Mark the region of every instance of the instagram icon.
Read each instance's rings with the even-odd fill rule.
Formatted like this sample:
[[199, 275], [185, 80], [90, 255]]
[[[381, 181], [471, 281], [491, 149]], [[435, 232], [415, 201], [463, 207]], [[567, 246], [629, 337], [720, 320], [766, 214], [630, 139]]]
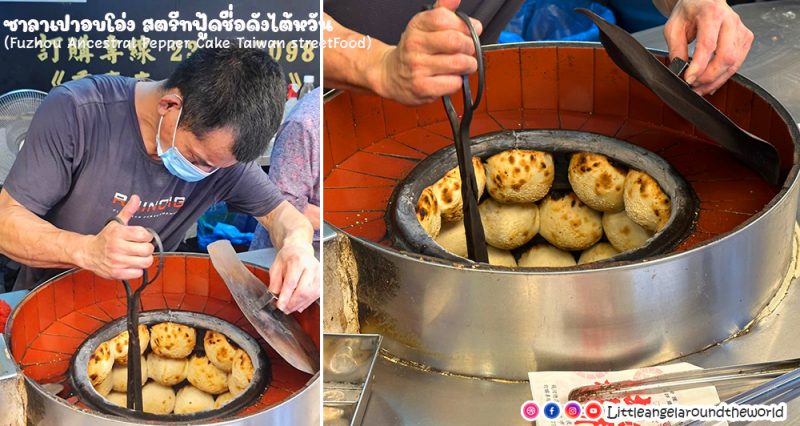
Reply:
[[578, 402], [574, 401], [569, 401], [564, 405], [563, 410], [564, 416], [568, 419], [576, 419], [581, 416], [582, 411], [582, 407]]

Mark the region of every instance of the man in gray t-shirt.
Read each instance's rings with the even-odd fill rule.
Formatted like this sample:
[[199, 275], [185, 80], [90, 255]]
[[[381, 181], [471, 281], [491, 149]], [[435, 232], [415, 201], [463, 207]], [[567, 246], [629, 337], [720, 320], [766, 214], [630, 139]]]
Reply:
[[[283, 77], [277, 64], [265, 52], [255, 49], [200, 49], [182, 63], [166, 82], [145, 82], [123, 77], [101, 76], [89, 77], [54, 88], [35, 114], [24, 145], [0, 193], [0, 252], [24, 265], [14, 289], [31, 288], [66, 268], [76, 266], [113, 279], [137, 278], [153, 262], [151, 236], [143, 227], [153, 228], [160, 234], [166, 250], [176, 250], [187, 230], [212, 203], [225, 200], [231, 208], [256, 217], [268, 229], [279, 250], [271, 271], [270, 290], [281, 294], [277, 306], [286, 311], [303, 310], [318, 298], [320, 269], [311, 244], [313, 229], [308, 220], [285, 200], [255, 162], [280, 123], [285, 92]], [[117, 215], [125, 225], [107, 221]]]

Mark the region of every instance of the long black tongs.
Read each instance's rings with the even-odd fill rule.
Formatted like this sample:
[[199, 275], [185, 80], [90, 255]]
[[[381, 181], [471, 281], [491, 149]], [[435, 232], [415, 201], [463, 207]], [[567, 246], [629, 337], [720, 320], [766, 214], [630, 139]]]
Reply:
[[[148, 278], [148, 270], [143, 268], [142, 283], [136, 290], [132, 290], [132, 286], [128, 280], [122, 280], [126, 292], [127, 308], [127, 327], [129, 340], [128, 345], [127, 408], [143, 412], [143, 407], [140, 348], [139, 329], [140, 300], [142, 291], [156, 280], [162, 271], [164, 263], [163, 258], [163, 244], [158, 234], [150, 228], [145, 228], [153, 235], [153, 243], [157, 249], [158, 263], [156, 271], [152, 278]], [[122, 225], [126, 226], [119, 217], [114, 217], [108, 221], [114, 221]]]
[[462, 76], [462, 90], [464, 106], [460, 123], [458, 115], [449, 96], [443, 96], [442, 100], [450, 123], [456, 150], [460, 174], [464, 216], [465, 231], [469, 258], [474, 261], [488, 263], [488, 256], [484, 231], [480, 217], [477, 198], [478, 188], [474, 173], [471, 150], [470, 127], [473, 115], [481, 100], [484, 88], [484, 68], [482, 51], [479, 38], [467, 15], [462, 12], [456, 11], [457, 16], [465, 23], [471, 35], [475, 48], [477, 62], [478, 86], [476, 96], [473, 102], [468, 74]]
[[741, 128], [704, 98], [693, 91], [679, 76], [683, 63], [679, 60], [668, 68], [645, 49], [640, 43], [624, 30], [604, 20], [589, 10], [580, 8], [576, 10], [590, 18], [599, 28], [601, 41], [611, 59], [626, 73], [640, 82], [652, 91], [671, 109], [705, 133], [744, 164], [751, 168], [772, 184], [778, 184], [780, 170], [780, 161], [778, 153], [774, 146]]

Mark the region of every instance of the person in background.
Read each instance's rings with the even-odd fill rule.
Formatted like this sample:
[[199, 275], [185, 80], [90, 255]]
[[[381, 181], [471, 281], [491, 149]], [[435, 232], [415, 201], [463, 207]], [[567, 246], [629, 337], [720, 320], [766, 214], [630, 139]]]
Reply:
[[[477, 68], [473, 44], [466, 26], [454, 12], [458, 9], [473, 17], [472, 23], [484, 44], [496, 42], [501, 30], [517, 11], [524, 0], [463, 0], [438, 0], [433, 9], [424, 11], [425, 1], [398, 2], [393, 0], [376, 0], [365, 6], [360, 0], [325, 0], [324, 5], [324, 19], [331, 21], [331, 31], [323, 31], [327, 46], [324, 57], [324, 83], [326, 87], [366, 91], [409, 105], [425, 104], [461, 90], [461, 75], [474, 73]], [[656, 7], [669, 18], [665, 27], [665, 37], [671, 58], [688, 59], [688, 43], [697, 40], [694, 57], [683, 76], [698, 94], [713, 93], [742, 66], [753, 40], [753, 33], [743, 25], [739, 17], [724, 0], [652, 0]], [[362, 40], [366, 34], [372, 37], [370, 46], [365, 48], [349, 47], [345, 42]]]
[[[284, 197], [312, 223], [314, 230], [315, 245], [319, 243], [320, 216], [320, 167], [319, 161], [320, 149], [320, 140], [319, 135], [321, 111], [321, 88], [316, 88], [299, 100], [277, 133], [270, 161], [269, 177], [282, 193]], [[261, 249], [274, 246], [263, 226], [258, 226], [249, 250]]]

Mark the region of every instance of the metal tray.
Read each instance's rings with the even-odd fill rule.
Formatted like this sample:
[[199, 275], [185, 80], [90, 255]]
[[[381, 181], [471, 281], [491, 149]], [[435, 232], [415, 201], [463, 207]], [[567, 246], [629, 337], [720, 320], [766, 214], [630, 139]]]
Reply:
[[364, 413], [371, 394], [371, 385], [375, 363], [381, 346], [382, 336], [373, 334], [326, 334], [323, 339], [323, 423], [330, 426], [361, 425]]

